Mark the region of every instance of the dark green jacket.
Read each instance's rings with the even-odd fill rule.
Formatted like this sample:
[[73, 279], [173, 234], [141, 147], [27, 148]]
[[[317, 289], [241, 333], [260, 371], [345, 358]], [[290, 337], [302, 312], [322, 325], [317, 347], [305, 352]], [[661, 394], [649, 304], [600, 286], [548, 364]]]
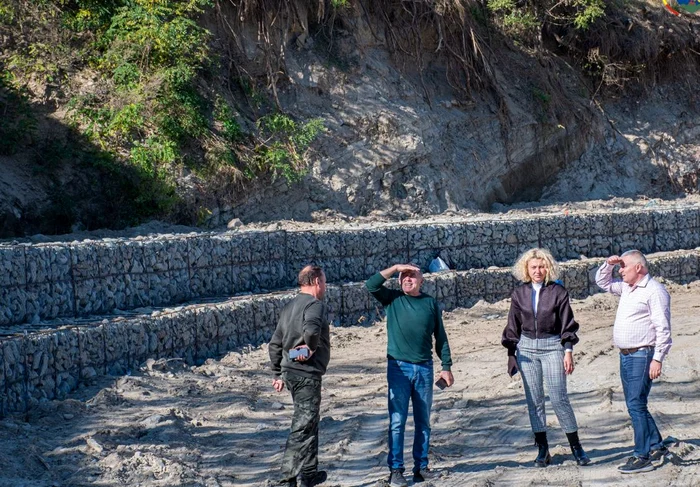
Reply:
[[[330, 359], [330, 348], [329, 325], [325, 304], [308, 294], [300, 293], [283, 308], [275, 331], [269, 345], [269, 353], [272, 369], [275, 377], [279, 377], [282, 371], [288, 371], [304, 377], [318, 379], [325, 373]], [[300, 345], [306, 345], [315, 352], [309, 360], [302, 362], [293, 361], [289, 360], [289, 350]]]

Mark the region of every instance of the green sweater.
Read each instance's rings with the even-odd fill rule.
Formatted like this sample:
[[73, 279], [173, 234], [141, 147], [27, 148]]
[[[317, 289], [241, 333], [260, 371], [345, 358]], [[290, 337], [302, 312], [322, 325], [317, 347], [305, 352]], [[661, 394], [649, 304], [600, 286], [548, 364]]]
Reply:
[[415, 297], [407, 295], [401, 291], [388, 289], [383, 285], [386, 279], [378, 272], [366, 281], [366, 289], [385, 307], [387, 318], [387, 331], [388, 339], [387, 354], [389, 358], [412, 363], [425, 362], [432, 359], [432, 338], [435, 337], [435, 350], [442, 362], [442, 370], [450, 371], [452, 363], [450, 349], [437, 301], [432, 297], [423, 293]]

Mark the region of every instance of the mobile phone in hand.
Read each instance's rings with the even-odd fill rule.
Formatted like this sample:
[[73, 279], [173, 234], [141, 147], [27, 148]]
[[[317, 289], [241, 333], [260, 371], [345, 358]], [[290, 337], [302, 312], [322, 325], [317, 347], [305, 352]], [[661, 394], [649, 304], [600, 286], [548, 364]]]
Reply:
[[435, 384], [440, 390], [444, 390], [447, 386], [447, 383], [445, 379], [441, 377], [441, 378], [436, 381]]
[[516, 365], [515, 365], [509, 370], [509, 374], [511, 378], [512, 377], [518, 373], [518, 369]]
[[309, 349], [307, 348], [301, 348], [297, 349], [293, 349], [289, 350], [289, 358], [290, 360], [294, 360], [296, 361], [299, 357], [308, 358], [309, 354]]

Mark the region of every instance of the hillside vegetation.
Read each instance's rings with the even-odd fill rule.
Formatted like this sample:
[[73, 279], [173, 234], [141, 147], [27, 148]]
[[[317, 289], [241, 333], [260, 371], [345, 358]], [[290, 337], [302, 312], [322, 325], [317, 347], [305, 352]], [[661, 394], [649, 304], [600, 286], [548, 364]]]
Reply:
[[[348, 84], [361, 83], [360, 66], [366, 49], [387, 53], [383, 62], [405, 78], [432, 111], [436, 100], [448, 97], [459, 111], [485, 107], [496, 114], [498, 129], [491, 136], [502, 146], [508, 163], [515, 148], [516, 105], [533, 114], [547, 135], [568, 124], [567, 114], [620, 93], [639, 94], [660, 82], [696, 77], [700, 48], [693, 17], [670, 18], [653, 2], [614, 0], [487, 0], [437, 0], [368, 2], [364, 0], [33, 0], [0, 0], [0, 161], [5, 167], [0, 235], [67, 232], [72, 228], [124, 227], [153, 217], [191, 225], [212, 222], [213, 213], [245, 217], [250, 206], [264, 204], [267, 189], [276, 188], [326, 204], [313, 188], [311, 169], [325, 158], [325, 173], [332, 177], [336, 151], [349, 143], [341, 125], [330, 117], [335, 101], [315, 108], [302, 100], [327, 98], [333, 89], [295, 80], [294, 69], [309, 77], [318, 69]], [[526, 65], [518, 74], [530, 87], [517, 101], [504, 83], [503, 59]], [[573, 66], [577, 75], [567, 81], [556, 74], [563, 65]], [[360, 215], [378, 207], [363, 200], [351, 210]], [[575, 158], [589, 141], [574, 144], [565, 158]], [[576, 115], [580, 126], [591, 127], [591, 115]], [[496, 196], [476, 202], [481, 205], [500, 199]], [[468, 193], [456, 206], [467, 206]], [[387, 139], [401, 131], [387, 130]], [[432, 207], [415, 212], [440, 211]]]

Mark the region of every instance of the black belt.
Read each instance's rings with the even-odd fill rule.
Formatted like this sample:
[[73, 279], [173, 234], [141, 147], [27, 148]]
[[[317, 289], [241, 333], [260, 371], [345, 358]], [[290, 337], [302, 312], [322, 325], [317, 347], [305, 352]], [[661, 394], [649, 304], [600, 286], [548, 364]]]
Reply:
[[646, 350], [652, 347], [644, 346], [643, 347], [631, 348], [621, 348], [619, 349], [621, 354], [626, 356], [627, 355], [635, 353], [638, 351], [642, 350]]

